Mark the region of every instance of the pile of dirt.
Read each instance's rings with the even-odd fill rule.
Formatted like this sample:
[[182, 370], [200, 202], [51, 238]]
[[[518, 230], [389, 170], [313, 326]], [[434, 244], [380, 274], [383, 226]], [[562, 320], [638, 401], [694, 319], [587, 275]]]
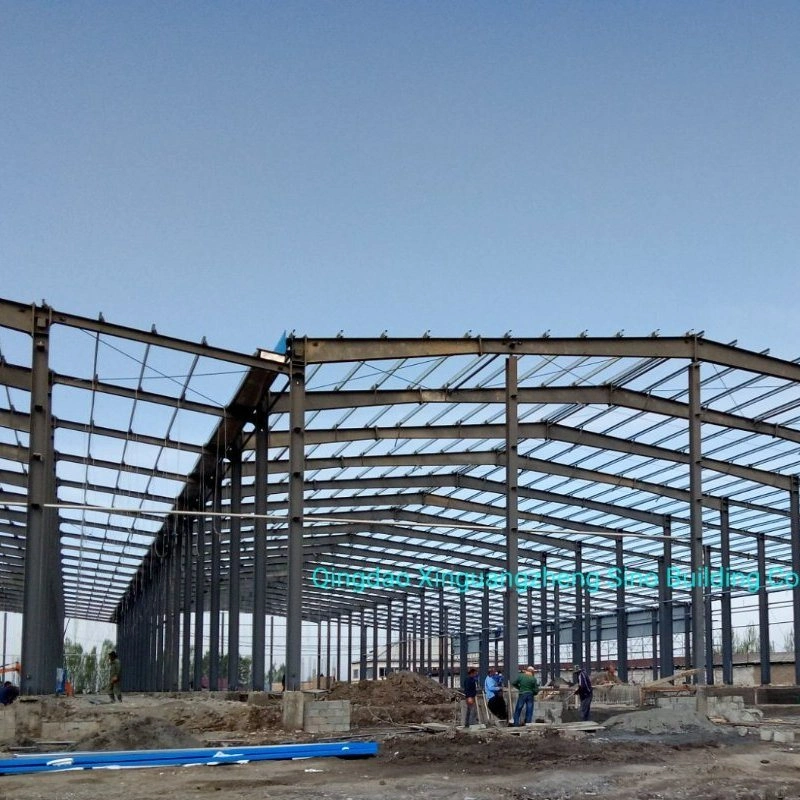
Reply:
[[[385, 739], [381, 746], [377, 759], [383, 764], [396, 764], [401, 766], [444, 764], [454, 771], [475, 774], [497, 774], [502, 771], [539, 770], [554, 767], [566, 769], [577, 765], [643, 763], [650, 761], [663, 762], [680, 748], [655, 742], [632, 742], [623, 747], [609, 741], [568, 740], [555, 735], [511, 737], [488, 729], [478, 734], [455, 732], [432, 735], [406, 735]], [[714, 747], [706, 744], [699, 747]]]
[[431, 679], [411, 672], [394, 672], [387, 676], [385, 680], [375, 681], [362, 680], [356, 684], [341, 683], [334, 687], [327, 697], [333, 700], [348, 700], [357, 704], [389, 707], [399, 704], [411, 704], [427, 706], [434, 706], [454, 702], [460, 698], [460, 692], [450, 689]]
[[679, 712], [671, 709], [657, 708], [649, 710], [631, 712], [610, 717], [603, 723], [606, 728], [628, 733], [665, 735], [701, 732], [711, 734], [719, 734], [722, 730], [705, 716], [691, 710], [683, 710]]
[[277, 725], [281, 718], [281, 704], [279, 700], [272, 701], [265, 706], [255, 706], [236, 701], [209, 700], [195, 702], [190, 704], [178, 701], [164, 704], [157, 712], [175, 725], [186, 730], [199, 733], [227, 731], [254, 731]]
[[146, 716], [123, 722], [106, 731], [90, 735], [81, 739], [72, 746], [72, 751], [106, 751], [129, 750], [172, 749], [199, 747], [205, 746], [200, 740], [162, 719]]

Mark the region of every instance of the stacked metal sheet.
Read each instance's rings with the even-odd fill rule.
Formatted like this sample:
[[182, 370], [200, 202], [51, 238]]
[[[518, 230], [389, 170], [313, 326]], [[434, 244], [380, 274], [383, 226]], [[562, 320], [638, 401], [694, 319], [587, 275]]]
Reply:
[[246, 764], [253, 761], [302, 759], [325, 757], [357, 758], [377, 755], [378, 742], [360, 742], [356, 741], [263, 746], [122, 751], [73, 752], [21, 755], [13, 758], [0, 760], [0, 774], [15, 774], [77, 770], [104, 769], [125, 769], [154, 767], [213, 766], [225, 764]]

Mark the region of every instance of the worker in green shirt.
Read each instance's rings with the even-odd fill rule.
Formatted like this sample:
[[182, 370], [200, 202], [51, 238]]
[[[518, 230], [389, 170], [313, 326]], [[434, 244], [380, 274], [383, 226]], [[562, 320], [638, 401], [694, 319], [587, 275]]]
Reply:
[[525, 709], [525, 724], [531, 723], [533, 719], [534, 697], [539, 691], [539, 685], [535, 675], [534, 666], [528, 666], [525, 670], [521, 671], [511, 685], [520, 690], [513, 717], [513, 726], [516, 727], [520, 725], [520, 719], [523, 708]]

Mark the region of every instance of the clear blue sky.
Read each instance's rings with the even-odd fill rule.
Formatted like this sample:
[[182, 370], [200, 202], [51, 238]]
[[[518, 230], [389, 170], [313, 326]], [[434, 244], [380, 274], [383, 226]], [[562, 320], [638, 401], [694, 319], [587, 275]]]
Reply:
[[272, 345], [285, 327], [309, 334], [396, 335], [483, 333], [552, 334], [676, 333], [703, 328], [708, 336], [789, 357], [800, 355], [796, 306], [800, 277], [800, 6], [795, 2], [200, 2], [4, 2], [0, 4], [0, 295], [132, 324], [241, 349]]

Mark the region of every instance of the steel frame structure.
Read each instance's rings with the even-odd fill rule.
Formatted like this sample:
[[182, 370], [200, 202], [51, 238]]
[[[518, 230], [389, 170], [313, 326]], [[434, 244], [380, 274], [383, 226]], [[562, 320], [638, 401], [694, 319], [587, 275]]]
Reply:
[[[482, 668], [489, 666], [492, 631], [502, 638], [507, 670], [534, 660], [547, 676], [558, 674], [567, 647], [574, 661], [594, 662], [597, 637], [615, 639], [619, 673], [626, 677], [629, 639], [647, 629], [659, 673], [673, 672], [675, 635], [684, 636], [684, 662], [706, 667], [701, 680], [713, 680], [713, 645], [721, 648], [724, 681], [732, 680], [732, 606], [743, 596], [757, 599], [762, 682], [770, 683], [770, 602], [777, 590], [791, 598], [797, 684], [800, 680], [800, 577], [800, 364], [689, 334], [680, 337], [464, 338], [366, 339], [289, 337], [285, 349], [246, 354], [65, 313], [46, 306], [0, 301], [0, 599], [4, 609], [23, 612], [24, 690], [47, 693], [62, 658], [64, 616], [116, 622], [130, 689], [173, 690], [200, 686], [204, 640], [210, 643], [209, 685], [218, 685], [221, 648], [228, 650], [228, 683], [238, 683], [239, 613], [252, 613], [253, 689], [265, 688], [266, 615], [287, 617], [287, 688], [300, 684], [302, 621], [326, 623], [329, 675], [332, 625], [340, 664], [343, 622], [352, 642], [354, 619], [360, 622], [360, 663], [367, 670], [367, 627], [372, 628], [372, 674], [378, 671], [378, 629], [399, 645], [396, 665], [389, 648], [384, 666], [432, 670], [442, 676], [478, 642]], [[716, 576], [757, 576], [759, 585], [704, 585], [711, 570]], [[376, 569], [390, 577], [365, 587], [355, 584]], [[221, 641], [221, 611], [231, 611], [226, 643]], [[522, 575], [530, 584], [513, 590], [502, 582]], [[464, 592], [452, 584], [474, 581]]]

